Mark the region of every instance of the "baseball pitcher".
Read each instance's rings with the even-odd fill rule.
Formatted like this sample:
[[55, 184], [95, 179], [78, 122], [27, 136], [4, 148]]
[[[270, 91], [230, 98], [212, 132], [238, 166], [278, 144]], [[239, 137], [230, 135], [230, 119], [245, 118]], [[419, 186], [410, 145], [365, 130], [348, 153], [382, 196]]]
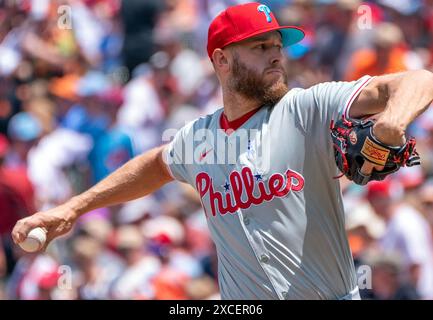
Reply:
[[355, 268], [345, 232], [344, 211], [337, 175], [342, 174], [361, 185], [373, 180], [380, 180], [402, 166], [419, 164], [414, 140], [405, 135], [406, 127], [431, 104], [433, 97], [433, 73], [423, 70], [373, 77], [366, 75], [357, 81], [322, 83], [307, 89], [288, 89], [286, 59], [282, 49], [304, 39], [304, 32], [297, 27], [280, 26], [270, 8], [257, 2], [230, 7], [217, 16], [209, 26], [207, 51], [223, 91], [223, 108], [184, 126], [170, 142], [133, 159], [98, 184], [60, 206], [21, 220], [15, 226], [12, 235], [15, 242], [20, 243], [33, 228], [41, 227], [47, 230], [47, 243], [70, 230], [79, 216], [97, 208], [109, 206], [146, 196], [172, 180], [188, 183], [196, 189], [202, 202], [210, 232], [217, 249], [219, 285], [222, 299], [359, 299]]

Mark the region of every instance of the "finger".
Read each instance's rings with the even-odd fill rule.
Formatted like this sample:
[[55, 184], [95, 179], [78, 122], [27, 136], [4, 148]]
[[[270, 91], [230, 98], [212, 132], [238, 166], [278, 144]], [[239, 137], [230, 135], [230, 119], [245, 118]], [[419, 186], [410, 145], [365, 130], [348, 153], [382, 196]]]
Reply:
[[46, 234], [46, 240], [44, 244], [40, 250], [41, 252], [45, 252], [50, 243], [57, 238], [63, 235], [64, 233], [64, 232], [57, 230], [52, 230], [47, 233]]
[[382, 171], [384, 168], [384, 166], [375, 166], [374, 170], [375, 169], [377, 171]]
[[11, 233], [12, 238], [14, 242], [15, 243], [17, 244], [21, 242], [20, 236], [17, 230], [16, 231], [17, 227], [16, 225], [15, 225]]
[[41, 252], [45, 252], [48, 246], [51, 242], [52, 240], [52, 236], [51, 238], [47, 238], [44, 244], [40, 250], [39, 251]]
[[384, 168], [384, 166], [378, 165], [376, 165], [366, 160], [367, 161], [364, 161], [363, 165], [361, 168], [361, 173], [365, 175], [372, 175], [370, 174], [374, 171], [372, 170], [378, 171], [382, 171]]
[[25, 240], [29, 232], [33, 229], [38, 226], [38, 224], [36, 220], [28, 219], [30, 218], [26, 218], [18, 221], [15, 226], [12, 232], [12, 236], [13, 240], [16, 244], [18, 244]]
[[24, 222], [20, 220], [16, 223], [16, 224], [12, 232], [12, 237], [13, 241], [17, 244], [21, 243], [25, 239], [27, 235], [24, 230], [23, 224]]
[[53, 228], [48, 231], [47, 230], [46, 228], [42, 228], [46, 233], [46, 240], [40, 251], [45, 252], [48, 246], [51, 242], [52, 241], [63, 234], [64, 234], [64, 231], [58, 228], [57, 229]]
[[364, 161], [363, 165], [360, 170], [362, 174], [368, 176], [372, 173], [375, 166], [374, 164], [368, 161]]

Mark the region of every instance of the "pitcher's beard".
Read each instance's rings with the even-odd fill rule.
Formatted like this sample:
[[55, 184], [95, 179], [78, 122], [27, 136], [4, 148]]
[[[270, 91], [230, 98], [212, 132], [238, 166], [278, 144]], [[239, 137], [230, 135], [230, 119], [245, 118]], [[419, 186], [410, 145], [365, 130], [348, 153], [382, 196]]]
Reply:
[[264, 80], [264, 76], [249, 68], [239, 60], [238, 56], [234, 56], [232, 75], [229, 81], [229, 87], [234, 91], [248, 98], [256, 100], [261, 102], [261, 105], [269, 104], [274, 105], [288, 92], [287, 75], [283, 69], [282, 77], [270, 84]]

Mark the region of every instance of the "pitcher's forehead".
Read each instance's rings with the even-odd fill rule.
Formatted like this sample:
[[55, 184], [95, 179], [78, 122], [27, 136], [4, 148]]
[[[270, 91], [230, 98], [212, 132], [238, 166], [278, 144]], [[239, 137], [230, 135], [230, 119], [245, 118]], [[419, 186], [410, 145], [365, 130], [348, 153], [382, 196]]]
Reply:
[[255, 42], [266, 41], [271, 39], [276, 38], [281, 42], [282, 42], [282, 37], [281, 33], [277, 30], [273, 30], [273, 31], [268, 32], [257, 35], [246, 39], [238, 43], [245, 42]]

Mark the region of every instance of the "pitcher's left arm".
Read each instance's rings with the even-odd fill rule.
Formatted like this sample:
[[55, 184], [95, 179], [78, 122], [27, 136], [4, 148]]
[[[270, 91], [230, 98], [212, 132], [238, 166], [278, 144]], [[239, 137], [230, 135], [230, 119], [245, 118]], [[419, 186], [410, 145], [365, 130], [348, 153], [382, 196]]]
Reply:
[[379, 114], [373, 127], [373, 133], [377, 139], [386, 144], [396, 146], [404, 144], [405, 140], [405, 132], [408, 125], [427, 109], [433, 100], [433, 73], [426, 70], [418, 70], [405, 72], [374, 77], [371, 81], [362, 91], [350, 108], [349, 117], [356, 118]]

